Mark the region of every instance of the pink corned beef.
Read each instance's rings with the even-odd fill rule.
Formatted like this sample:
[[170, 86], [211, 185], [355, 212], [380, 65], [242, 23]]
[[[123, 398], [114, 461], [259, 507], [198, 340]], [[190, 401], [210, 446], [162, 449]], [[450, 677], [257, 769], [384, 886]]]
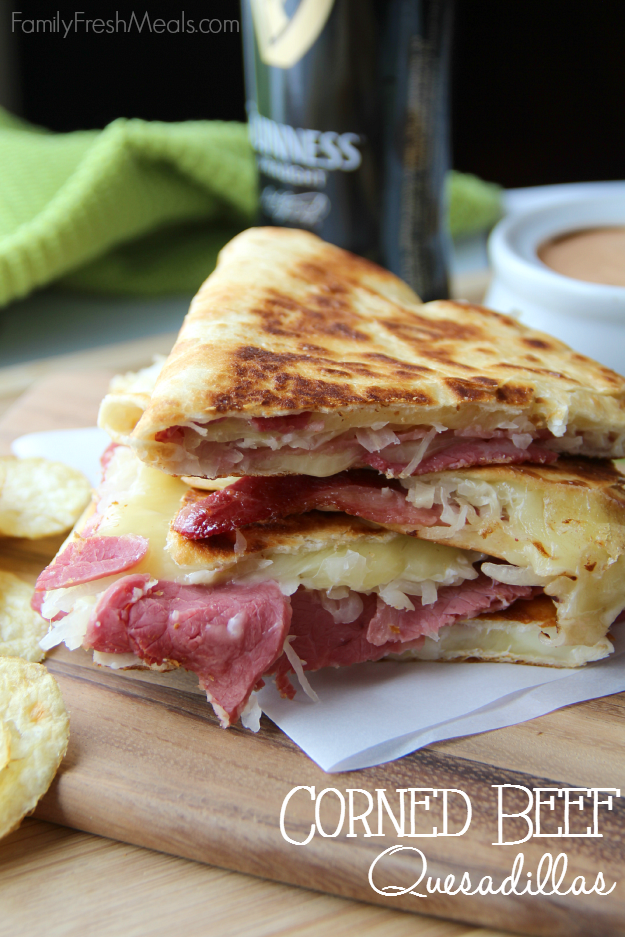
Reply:
[[155, 440], [158, 442], [171, 442], [177, 444], [183, 444], [185, 439], [184, 428], [178, 425], [173, 425], [161, 431], [158, 431], [155, 435]]
[[519, 598], [529, 598], [542, 590], [532, 587], [511, 585], [498, 582], [480, 574], [476, 580], [464, 580], [461, 585], [439, 588], [437, 601], [429, 605], [422, 605], [418, 596], [413, 598], [414, 610], [399, 610], [389, 606], [379, 598], [375, 615], [369, 622], [367, 630], [367, 640], [377, 646], [385, 646], [388, 641], [412, 641], [423, 636], [434, 636], [444, 626], [459, 620], [470, 619], [487, 611], [492, 612], [504, 609]]
[[173, 661], [198, 674], [200, 682], [223, 725], [228, 726], [238, 719], [252, 691], [264, 673], [268, 671], [280, 655], [291, 621], [291, 605], [273, 580], [254, 585], [227, 584], [213, 587], [160, 581], [148, 588], [149, 575], [134, 574], [120, 579], [104, 593], [92, 615], [84, 643], [85, 647], [108, 653], [132, 653], [149, 664]]
[[[348, 623], [336, 623], [330, 613], [322, 607], [320, 593], [300, 588], [291, 598], [293, 613], [290, 635], [296, 635], [291, 647], [302, 661], [304, 670], [312, 671], [331, 666], [338, 667], [376, 660], [393, 653], [400, 653], [420, 645], [426, 635], [435, 635], [441, 627], [459, 620], [469, 619], [487, 611], [496, 611], [507, 607], [519, 598], [528, 598], [541, 590], [531, 587], [513, 586], [496, 582], [481, 574], [476, 580], [465, 580], [460, 586], [439, 588], [437, 601], [431, 605], [421, 606], [419, 597], [414, 597], [415, 611], [393, 609], [377, 595], [362, 595], [363, 610], [356, 620]], [[292, 668], [285, 654], [281, 656], [273, 670], [276, 675], [276, 685], [282, 696], [293, 699], [294, 693], [289, 678]]]
[[35, 586], [36, 591], [47, 591], [80, 584], [96, 580], [128, 570], [139, 563], [148, 550], [148, 541], [140, 536], [128, 534], [116, 537], [95, 536], [73, 540], [40, 575]]
[[442, 508], [439, 504], [430, 509], [416, 507], [406, 500], [406, 491], [396, 482], [390, 482], [378, 473], [368, 470], [350, 470], [326, 478], [298, 475], [279, 477], [244, 477], [225, 488], [181, 509], [174, 522], [173, 529], [188, 539], [201, 539], [232, 531], [244, 526], [318, 509], [342, 511], [383, 525], [392, 523], [408, 530], [438, 524]]
[[82, 528], [79, 535], [84, 539], [92, 538], [96, 533], [102, 519], [102, 515], [101, 515], [95, 511], [94, 512], [86, 523]]
[[[290, 597], [293, 613], [290, 635], [296, 637], [291, 646], [302, 662], [304, 670], [315, 671], [329, 666], [336, 667], [377, 660], [390, 653], [405, 650], [397, 640], [378, 647], [367, 640], [367, 627], [376, 610], [376, 595], [362, 595], [363, 610], [356, 620], [348, 623], [336, 623], [330, 612], [322, 607], [320, 593], [300, 588]], [[278, 690], [283, 697], [292, 699], [295, 693], [289, 678], [292, 668], [288, 658], [283, 654], [273, 669]]]
[[[552, 450], [544, 447], [540, 442], [532, 443], [525, 449], [515, 446], [512, 440], [507, 438], [478, 439], [450, 436], [440, 441], [443, 445], [433, 447], [434, 452], [426, 452], [424, 458], [411, 474], [418, 475], [478, 465], [503, 464], [517, 464], [528, 462], [540, 464], [551, 463], [557, 460], [558, 454]], [[405, 464], [392, 460], [392, 448], [388, 447], [381, 452], [366, 453], [361, 456], [361, 460], [384, 474], [397, 476], [406, 468]]]
[[287, 433], [305, 428], [309, 422], [311, 416], [311, 412], [304, 412], [299, 414], [265, 418], [261, 417], [252, 418], [251, 422], [255, 429], [261, 431]]

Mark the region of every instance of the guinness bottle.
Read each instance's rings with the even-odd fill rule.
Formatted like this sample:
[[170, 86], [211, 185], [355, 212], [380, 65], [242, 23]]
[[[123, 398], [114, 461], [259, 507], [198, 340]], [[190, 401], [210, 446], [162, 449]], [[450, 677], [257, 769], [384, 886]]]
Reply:
[[445, 179], [448, 163], [448, 69], [452, 0], [243, 0], [243, 23], [249, 129], [260, 175], [261, 223], [309, 229], [329, 241], [377, 261], [407, 281], [424, 300], [447, 297]]

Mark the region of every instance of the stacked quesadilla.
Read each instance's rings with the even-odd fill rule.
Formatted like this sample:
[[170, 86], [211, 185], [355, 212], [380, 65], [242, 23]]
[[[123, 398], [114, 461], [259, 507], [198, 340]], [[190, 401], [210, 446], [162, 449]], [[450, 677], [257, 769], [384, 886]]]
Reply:
[[625, 455], [625, 379], [552, 339], [481, 307], [443, 301], [423, 305], [405, 284], [376, 266], [298, 230], [248, 229], [223, 249], [217, 268], [198, 293], [165, 366], [117, 381], [101, 407], [101, 424], [114, 440], [92, 508], [37, 585], [43, 615], [55, 623], [45, 642], [93, 648], [95, 661], [113, 666], [183, 667], [196, 672], [224, 726], [250, 717], [252, 691], [271, 675], [284, 695], [293, 696], [292, 673], [309, 690], [304, 671], [384, 658], [501, 660], [571, 667], [604, 657], [613, 650], [607, 630], [625, 607], [625, 480], [609, 460]]

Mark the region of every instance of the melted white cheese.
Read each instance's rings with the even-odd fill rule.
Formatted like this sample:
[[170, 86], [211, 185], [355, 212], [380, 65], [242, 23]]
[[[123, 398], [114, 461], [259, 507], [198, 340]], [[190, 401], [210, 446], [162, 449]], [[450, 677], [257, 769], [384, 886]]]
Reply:
[[[546, 482], [528, 472], [525, 476], [498, 478], [494, 466], [491, 477], [487, 468], [443, 472], [401, 481], [407, 489], [407, 499], [416, 506], [444, 505], [442, 518], [453, 526], [425, 528], [418, 533], [421, 538], [451, 543], [466, 549], [480, 549], [528, 572], [523, 576], [501, 570], [505, 582], [541, 584], [556, 601], [558, 625], [563, 629], [566, 644], [594, 645], [625, 606], [625, 530], [620, 511], [610, 499], [583, 486]], [[453, 524], [453, 518], [463, 515], [462, 524]]]
[[[407, 595], [424, 596], [426, 603], [431, 602], [437, 586], [458, 584], [465, 579], [474, 579], [478, 575], [473, 565], [483, 554], [429, 542], [400, 534], [391, 534], [386, 542], [363, 540], [347, 544], [335, 543], [325, 546], [303, 544], [296, 552], [284, 552], [279, 546], [251, 556], [236, 554], [236, 562], [221, 570], [208, 570], [201, 566], [182, 566], [175, 562], [166, 548], [169, 527], [180, 506], [180, 500], [188, 488], [182, 481], [141, 463], [130, 449], [120, 446], [112, 456], [105, 482], [100, 486], [98, 510], [102, 517], [96, 533], [103, 536], [140, 535], [150, 541], [147, 555], [130, 571], [183, 583], [215, 583], [228, 581], [257, 582], [270, 579], [277, 581], [286, 594], [291, 594], [300, 586], [330, 592], [338, 586], [360, 592], [383, 592], [388, 602], [399, 608], [415, 607]], [[115, 578], [107, 576], [107, 580], [47, 593], [46, 609], [69, 611], [75, 600], [88, 592], [101, 591]]]

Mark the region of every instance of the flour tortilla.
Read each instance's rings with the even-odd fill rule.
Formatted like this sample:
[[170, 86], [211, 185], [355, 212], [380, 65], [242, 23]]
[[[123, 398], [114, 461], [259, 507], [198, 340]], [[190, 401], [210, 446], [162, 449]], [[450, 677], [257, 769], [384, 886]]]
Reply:
[[[206, 491], [189, 489], [184, 483], [140, 462], [130, 448], [120, 446], [113, 455], [104, 484], [96, 494], [101, 515], [97, 533], [103, 536], [138, 535], [150, 540], [149, 552], [132, 572], [148, 573], [152, 578], [188, 583], [258, 582], [272, 578], [292, 593], [300, 585], [318, 590], [369, 591], [402, 590], [402, 582], [445, 581], [450, 572], [464, 579], [471, 564], [493, 564], [484, 573], [521, 585], [543, 585], [549, 596], [531, 607], [532, 616], [520, 616], [518, 602], [508, 611], [472, 620], [483, 631], [463, 632], [436, 645], [443, 660], [485, 655], [488, 660], [514, 660], [570, 667], [607, 655], [612, 650], [607, 631], [625, 604], [625, 496], [622, 477], [611, 466], [581, 461], [555, 467], [498, 466], [420, 477], [421, 494], [427, 493], [428, 484], [446, 485], [451, 500], [482, 505], [469, 524], [453, 532], [448, 528], [425, 528], [414, 538], [338, 512], [313, 511], [246, 527], [234, 534], [191, 542], [170, 529], [181, 503], [204, 497]], [[48, 617], [95, 599], [80, 586], [46, 594], [45, 613]], [[95, 583], [87, 592], [95, 594], [110, 585], [108, 580]], [[64, 617], [54, 627], [65, 630], [70, 619]], [[435, 649], [426, 644], [424, 652], [433, 656]], [[510, 635], [520, 637], [510, 645]], [[489, 498], [494, 510], [486, 509]]]
[[[220, 444], [249, 435], [249, 420], [310, 412], [337, 435], [348, 428], [386, 422], [401, 426], [437, 424], [454, 429], [471, 426], [492, 427], [519, 417], [560, 437], [567, 429], [586, 433], [581, 454], [614, 458], [625, 454], [625, 379], [547, 335], [524, 327], [517, 320], [468, 303], [437, 301], [423, 305], [405, 283], [370, 262], [331, 245], [304, 231], [276, 228], [251, 228], [236, 237], [222, 250], [217, 267], [194, 298], [177, 341], [153, 387], [119, 383], [102, 403], [100, 423], [115, 440], [131, 445], [143, 460], [173, 474], [202, 474], [185, 455], [205, 439]], [[279, 442], [277, 455], [261, 474], [296, 472], [290, 447]], [[197, 436], [181, 443], [166, 437], [172, 427], [189, 427]], [[219, 474], [238, 474], [235, 466]]]
[[[604, 639], [609, 627], [625, 606], [625, 478], [611, 462], [563, 458], [551, 466], [485, 466], [420, 476], [402, 481], [413, 504], [428, 507], [437, 502], [452, 505], [445, 526], [415, 527], [413, 534], [419, 539], [487, 555], [502, 563], [486, 573], [514, 584], [542, 585], [557, 604], [551, 639], [555, 645], [593, 645]], [[372, 543], [393, 541], [392, 531], [341, 513], [313, 511], [243, 528], [238, 554], [224, 536], [192, 541], [171, 530], [167, 550], [180, 566], [223, 570], [236, 577], [236, 567], [254, 556], [267, 557], [277, 550], [295, 555], [311, 541], [344, 545], [363, 538]], [[205, 492], [192, 489], [182, 499], [187, 504], [206, 496]], [[470, 506], [463, 524], [455, 527], [452, 515], [461, 516], [465, 505]], [[520, 569], [526, 571], [527, 580], [515, 579]]]
[[426, 637], [422, 646], [396, 656], [399, 660], [481, 661], [530, 664], [555, 667], [576, 667], [606, 657], [614, 650], [608, 634], [599, 637], [595, 644], [549, 646], [544, 639], [553, 629], [556, 618], [556, 607], [552, 599], [542, 594], [528, 600], [520, 599], [503, 611], [484, 614], [476, 618], [440, 628], [437, 641]]

